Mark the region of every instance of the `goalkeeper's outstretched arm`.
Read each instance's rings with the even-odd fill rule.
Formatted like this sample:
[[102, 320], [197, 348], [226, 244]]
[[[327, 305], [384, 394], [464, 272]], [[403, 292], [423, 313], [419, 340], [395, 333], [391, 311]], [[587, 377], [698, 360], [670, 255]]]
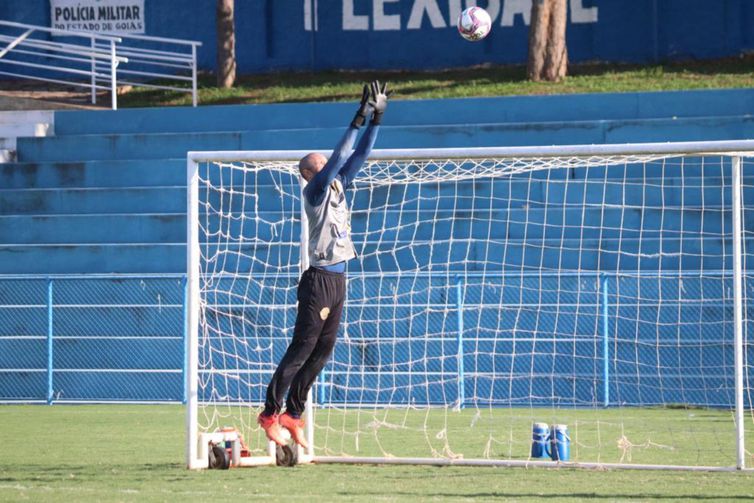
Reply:
[[376, 140], [380, 125], [370, 124], [364, 134], [360, 139], [355, 150], [343, 165], [339, 172], [344, 189], [348, 188], [362, 167], [373, 147]]
[[375, 143], [382, 117], [387, 106], [387, 100], [390, 93], [387, 89], [387, 82], [381, 89], [379, 81], [374, 81], [371, 85], [371, 99], [367, 102], [373, 108], [373, 115], [367, 130], [360, 140], [354, 152], [346, 161], [339, 173], [343, 184], [344, 189], [348, 188], [365, 162]]
[[340, 173], [345, 164], [347, 164], [351, 151], [359, 129], [365, 121], [367, 116], [371, 109], [370, 100], [370, 91], [369, 86], [365, 85], [363, 91], [360, 106], [351, 123], [344, 135], [325, 164], [323, 168], [312, 177], [305, 189], [305, 195], [314, 206], [320, 204], [326, 192], [327, 188]]
[[358, 129], [351, 126], [346, 132], [329, 159], [321, 170], [310, 180], [305, 188], [305, 194], [313, 205], [320, 204], [325, 195], [327, 188], [334, 180], [338, 175], [352, 147], [358, 131]]

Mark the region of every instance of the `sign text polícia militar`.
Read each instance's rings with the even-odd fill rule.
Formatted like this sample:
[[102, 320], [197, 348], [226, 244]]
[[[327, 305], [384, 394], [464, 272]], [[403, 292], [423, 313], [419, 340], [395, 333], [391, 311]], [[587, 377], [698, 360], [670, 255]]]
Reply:
[[102, 33], [145, 33], [144, 0], [50, 0], [51, 10], [51, 27], [59, 30], [70, 31], [84, 31]]

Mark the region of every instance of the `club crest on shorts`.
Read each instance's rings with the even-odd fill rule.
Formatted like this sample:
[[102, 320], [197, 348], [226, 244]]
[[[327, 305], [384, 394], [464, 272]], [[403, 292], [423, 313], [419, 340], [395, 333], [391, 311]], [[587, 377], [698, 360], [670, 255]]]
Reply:
[[330, 311], [329, 307], [325, 307], [321, 309], [319, 313], [320, 317], [323, 321], [326, 320], [329, 315]]

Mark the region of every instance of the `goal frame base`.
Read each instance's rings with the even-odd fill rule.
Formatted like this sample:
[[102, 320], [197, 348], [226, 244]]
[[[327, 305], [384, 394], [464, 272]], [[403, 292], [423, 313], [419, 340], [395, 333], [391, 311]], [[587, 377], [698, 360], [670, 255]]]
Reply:
[[[297, 464], [310, 464], [314, 465], [335, 464], [364, 465], [403, 465], [444, 467], [449, 466], [523, 468], [587, 470], [594, 471], [625, 470], [654, 471], [720, 472], [745, 472], [754, 473], [754, 469], [750, 468], [739, 469], [733, 466], [696, 466], [616, 463], [570, 462], [534, 460], [518, 460], [430, 458], [369, 457], [319, 456], [313, 456], [303, 453], [300, 449]], [[277, 465], [275, 456], [253, 456], [242, 457], [237, 465], [232, 465], [233, 468], [250, 468], [264, 466], [273, 466]], [[192, 469], [208, 469], [207, 457], [202, 466], [193, 466]]]
[[376, 464], [442, 466], [474, 466], [505, 467], [563, 469], [610, 470], [614, 469], [680, 471], [709, 472], [725, 472], [748, 471], [754, 472], [754, 469], [738, 469], [733, 466], [696, 466], [614, 463], [578, 462], [545, 461], [535, 460], [511, 460], [447, 458], [407, 458], [375, 457], [342, 457], [314, 456], [313, 464]]

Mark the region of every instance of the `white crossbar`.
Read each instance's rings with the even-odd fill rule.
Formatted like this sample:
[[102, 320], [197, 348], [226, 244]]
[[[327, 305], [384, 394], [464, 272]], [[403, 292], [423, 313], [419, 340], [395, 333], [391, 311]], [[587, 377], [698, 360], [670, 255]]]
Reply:
[[[733, 140], [727, 141], [676, 142], [672, 143], [650, 143], [560, 146], [510, 147], [441, 148], [433, 149], [380, 149], [372, 151], [370, 160], [395, 159], [458, 159], [488, 157], [508, 158], [557, 157], [579, 157], [621, 155], [663, 155], [705, 153], [711, 154], [716, 153], [754, 155], [754, 140]], [[266, 151], [262, 150], [252, 151], [214, 151], [188, 152], [188, 159], [193, 162], [219, 162], [264, 160], [279, 161], [296, 161], [311, 152], [318, 152], [328, 155], [330, 151], [310, 150]]]

